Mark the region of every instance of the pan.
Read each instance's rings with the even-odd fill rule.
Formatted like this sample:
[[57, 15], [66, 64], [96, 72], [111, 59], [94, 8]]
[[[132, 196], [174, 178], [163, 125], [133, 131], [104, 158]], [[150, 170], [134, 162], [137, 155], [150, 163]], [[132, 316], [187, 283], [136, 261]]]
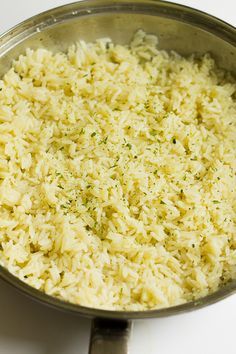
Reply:
[[[25, 51], [28, 46], [33, 49], [44, 47], [54, 51], [67, 49], [69, 45], [81, 38], [87, 41], [92, 41], [100, 37], [111, 37], [113, 41], [122, 44], [128, 43], [137, 29], [142, 28], [145, 32], [157, 34], [159, 39], [159, 48], [166, 50], [174, 50], [183, 55], [188, 55], [194, 53], [201, 55], [207, 52], [213, 56], [219, 66], [236, 74], [236, 29], [228, 24], [207, 14], [185, 6], [154, 0], [85, 0], [56, 8], [40, 14], [25, 21], [7, 32], [0, 37], [0, 72], [1, 76], [10, 68], [12, 61]], [[31, 298], [41, 303], [64, 311], [93, 319], [91, 332], [89, 354], [123, 354], [128, 353], [128, 341], [130, 333], [132, 320], [164, 317], [194, 310], [217, 302], [236, 292], [236, 279], [230, 282], [215, 292], [198, 300], [172, 307], [147, 311], [113, 311], [90, 308], [72, 304], [50, 296], [27, 285], [0, 266], [0, 277], [15, 288]]]

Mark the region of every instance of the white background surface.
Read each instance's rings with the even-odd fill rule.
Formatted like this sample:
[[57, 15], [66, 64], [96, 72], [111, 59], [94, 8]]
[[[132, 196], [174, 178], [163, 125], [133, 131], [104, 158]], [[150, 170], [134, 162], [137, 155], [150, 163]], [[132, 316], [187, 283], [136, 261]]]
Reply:
[[[87, 354], [89, 337], [90, 321], [50, 309], [36, 303], [23, 296], [7, 285], [0, 281], [0, 354]], [[195, 312], [170, 318], [135, 322], [130, 345], [130, 354], [236, 354], [235, 330], [236, 326], [236, 295], [217, 304]], [[65, 0], [0, 0], [0, 33], [21, 21], [41, 11], [70, 2]], [[236, 0], [180, 0], [181, 3], [203, 10], [223, 19], [236, 26]]]

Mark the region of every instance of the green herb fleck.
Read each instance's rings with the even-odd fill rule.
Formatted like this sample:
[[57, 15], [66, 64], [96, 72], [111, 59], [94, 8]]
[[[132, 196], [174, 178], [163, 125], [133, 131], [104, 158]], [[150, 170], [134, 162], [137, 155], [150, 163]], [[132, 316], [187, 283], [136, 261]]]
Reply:
[[150, 133], [150, 135], [154, 136], [157, 135], [157, 131], [156, 130], [152, 130]]
[[92, 137], [96, 136], [96, 132], [94, 132], [91, 134], [91, 138]]
[[103, 144], [101, 143], [106, 144], [107, 143], [108, 137], [104, 138], [106, 139], [100, 140], [102, 141], [99, 143]]
[[176, 144], [176, 139], [174, 137], [172, 140], [173, 144]]

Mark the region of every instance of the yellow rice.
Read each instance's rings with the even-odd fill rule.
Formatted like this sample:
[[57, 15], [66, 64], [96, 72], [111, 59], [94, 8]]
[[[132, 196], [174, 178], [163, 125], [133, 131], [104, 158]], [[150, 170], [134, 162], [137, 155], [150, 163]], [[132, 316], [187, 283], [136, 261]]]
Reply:
[[129, 46], [116, 45], [109, 39], [100, 39], [93, 43], [80, 42], [70, 47], [67, 53], [53, 53], [47, 49], [28, 50], [15, 61], [0, 83], [0, 263], [12, 273], [28, 284], [49, 294], [74, 303], [91, 307], [107, 309], [142, 310], [176, 305], [207, 295], [229, 280], [236, 277], [236, 210], [236, 86], [230, 75], [219, 70], [210, 56], [184, 58], [175, 53], [157, 50], [157, 38], [139, 30]]

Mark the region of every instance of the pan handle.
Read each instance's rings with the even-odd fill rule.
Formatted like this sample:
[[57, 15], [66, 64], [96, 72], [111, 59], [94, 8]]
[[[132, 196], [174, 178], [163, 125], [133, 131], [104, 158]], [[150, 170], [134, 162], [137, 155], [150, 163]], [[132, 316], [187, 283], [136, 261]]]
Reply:
[[90, 339], [89, 354], [128, 354], [128, 342], [131, 330], [131, 322], [126, 320], [120, 320], [98, 319], [94, 319], [92, 323], [91, 334]]

